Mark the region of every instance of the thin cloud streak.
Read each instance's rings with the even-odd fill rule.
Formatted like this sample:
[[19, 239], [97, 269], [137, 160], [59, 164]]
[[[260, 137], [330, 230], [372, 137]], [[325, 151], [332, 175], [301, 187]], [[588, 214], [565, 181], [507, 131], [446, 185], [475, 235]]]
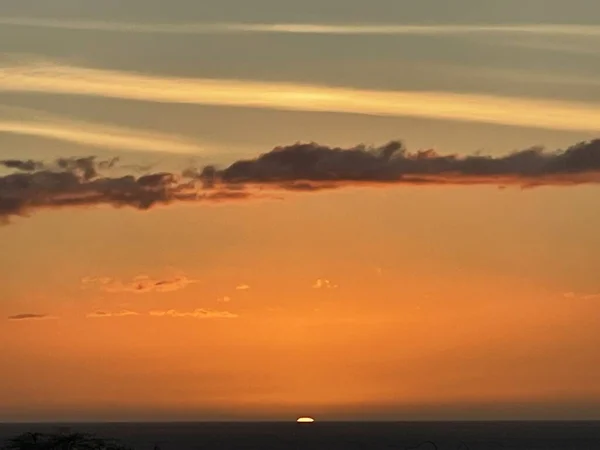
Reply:
[[[198, 308], [191, 311], [181, 311], [173, 309], [167, 310], [153, 310], [142, 314], [148, 316], [157, 317], [184, 318], [207, 319], [231, 319], [238, 318], [238, 315], [227, 311], [214, 310], [208, 309]], [[139, 312], [128, 310], [123, 310], [114, 312], [99, 310], [86, 315], [87, 318], [95, 319], [128, 317], [143, 316]]]
[[217, 79], [164, 77], [53, 64], [23, 64], [0, 67], [0, 92], [30, 92], [90, 96], [156, 102], [272, 109], [286, 111], [349, 113], [378, 116], [411, 117], [428, 119], [449, 120], [573, 131], [600, 131], [600, 104], [529, 98], [506, 97], [482, 94], [465, 94], [448, 92], [422, 91], [385, 91], [286, 83]]
[[137, 312], [128, 310], [124, 310], [115, 312], [100, 311], [100, 310], [86, 315], [87, 318], [102, 318], [125, 317], [138, 316], [141, 315]]
[[252, 33], [275, 34], [310, 34], [333, 35], [450, 35], [473, 34], [521, 34], [596, 37], [600, 36], [600, 27], [592, 25], [552, 24], [437, 24], [433, 25], [403, 24], [338, 24], [316, 23], [156, 23], [146, 23], [103, 21], [21, 17], [2, 17], [0, 21], [0, 25], [26, 27], [89, 31], [136, 33], [179, 34], [185, 35], [202, 34], [241, 34]]
[[0, 133], [6, 133], [39, 137], [86, 145], [98, 148], [106, 148], [123, 150], [168, 152], [177, 153], [202, 153], [202, 147], [192, 142], [178, 136], [133, 129], [70, 119], [47, 114], [34, 110], [14, 108], [21, 115], [27, 114], [30, 119], [0, 119]]
[[475, 24], [453, 25], [444, 24], [432, 25], [365, 25], [311, 24], [281, 23], [283, 24], [223, 24], [223, 30], [247, 32], [278, 33], [311, 34], [371, 35], [444, 35], [467, 34], [526, 34], [580, 36], [600, 36], [600, 27], [596, 26], [553, 24], [517, 24], [495, 25], [479, 25]]
[[200, 147], [193, 144], [188, 144], [169, 139], [165, 135], [139, 133], [133, 130], [126, 130], [122, 128], [110, 127], [80, 126], [75, 123], [69, 124], [8, 121], [0, 121], [0, 133], [8, 133], [20, 135], [26, 135], [59, 140], [87, 145], [98, 148], [107, 148], [125, 150], [150, 151], [180, 153], [190, 153], [202, 151]]
[[227, 311], [222, 311], [206, 309], [196, 309], [192, 311], [181, 311], [170, 309], [172, 310], [158, 310], [150, 311], [149, 315], [156, 317], [186, 318], [207, 319], [231, 319], [238, 318], [238, 315]]
[[189, 285], [198, 283], [198, 280], [192, 279], [182, 275], [168, 278], [154, 279], [146, 275], [141, 275], [128, 282], [124, 282], [105, 277], [85, 277], [82, 281], [82, 285], [94, 284], [98, 285], [103, 291], [110, 293], [129, 293], [140, 294], [152, 292], [160, 292], [160, 293], [177, 291], [183, 289]]
[[43, 314], [28, 313], [24, 313], [22, 314], [18, 314], [10, 316], [8, 316], [8, 320], [13, 321], [31, 321], [54, 319], [55, 317], [49, 315]]
[[565, 298], [570, 299], [593, 300], [600, 299], [600, 293], [581, 293], [567, 292], [563, 294], [564, 299]]
[[419, 73], [435, 71], [442, 73], [447, 76], [466, 78], [467, 77], [480, 79], [495, 80], [503, 82], [537, 84], [552, 84], [582, 86], [600, 86], [600, 81], [597, 77], [579, 76], [570, 75], [566, 73], [548, 73], [545, 71], [533, 71], [518, 69], [505, 69], [494, 67], [493, 68], [481, 66], [475, 67], [468, 67], [461, 65], [442, 63], [421, 63], [416, 64], [421, 69]]

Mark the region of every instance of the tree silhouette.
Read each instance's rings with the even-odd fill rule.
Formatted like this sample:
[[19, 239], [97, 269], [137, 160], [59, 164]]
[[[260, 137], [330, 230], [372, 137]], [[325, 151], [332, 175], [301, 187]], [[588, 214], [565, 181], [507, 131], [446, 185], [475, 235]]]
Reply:
[[3, 448], [9, 450], [32, 450], [42, 448], [43, 440], [43, 435], [40, 433], [35, 433], [27, 432], [13, 438], [8, 441]]
[[82, 433], [63, 433], [53, 434], [31, 433], [25, 433], [9, 440], [3, 447], [4, 450], [131, 450], [124, 446], [113, 440], [101, 439], [90, 434]]

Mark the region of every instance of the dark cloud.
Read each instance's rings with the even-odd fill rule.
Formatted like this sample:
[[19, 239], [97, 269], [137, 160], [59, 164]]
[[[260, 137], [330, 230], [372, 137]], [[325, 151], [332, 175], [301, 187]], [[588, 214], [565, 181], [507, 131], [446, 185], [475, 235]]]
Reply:
[[381, 147], [371, 148], [360, 146], [345, 149], [320, 145], [315, 143], [297, 144], [277, 148], [254, 159], [238, 161], [223, 170], [207, 167], [195, 174], [207, 186], [213, 187], [222, 184], [251, 184], [274, 185], [285, 190], [308, 191], [337, 187], [344, 184], [399, 184], [403, 183], [416, 184], [436, 183], [441, 184], [516, 184], [521, 186], [592, 183], [600, 183], [600, 139], [573, 146], [563, 151], [548, 152], [538, 147], [522, 150], [498, 157], [479, 155], [462, 156], [454, 155], [441, 155], [430, 149], [409, 153], [400, 141], [393, 141]]
[[43, 168], [43, 163], [38, 161], [30, 160], [21, 160], [10, 159], [6, 160], [0, 160], [0, 164], [10, 169], [14, 169], [29, 172], [39, 170]]
[[9, 316], [8, 319], [9, 320], [19, 321], [24, 320], [39, 320], [48, 319], [52, 317], [45, 314], [44, 314], [22, 313], [24, 314], [20, 314]]
[[56, 161], [58, 167], [64, 170], [68, 171], [72, 173], [76, 173], [83, 177], [84, 180], [90, 180], [98, 176], [97, 168], [96, 164], [95, 157], [91, 157], [77, 158], [61, 158]]
[[0, 177], [0, 221], [6, 221], [12, 216], [25, 216], [39, 209], [48, 208], [106, 205], [118, 207], [127, 206], [139, 209], [148, 209], [156, 205], [176, 202], [221, 201], [232, 199], [243, 199], [250, 195], [246, 192], [208, 191], [199, 190], [194, 180], [183, 180], [179, 175], [168, 173], [158, 173], [139, 176], [129, 175], [119, 177], [101, 176], [100, 171], [113, 167], [117, 161], [97, 161], [92, 157], [86, 158], [60, 158], [53, 164], [28, 173], [17, 172]]
[[19, 171], [0, 177], [0, 220], [19, 215], [23, 216], [42, 208], [108, 205], [148, 209], [156, 205], [185, 202], [239, 200], [257, 196], [259, 189], [274, 189], [303, 192], [337, 188], [348, 185], [440, 184], [516, 186], [527, 187], [550, 185], [574, 185], [600, 182], [600, 139], [577, 144], [564, 150], [548, 151], [538, 147], [530, 148], [497, 157], [478, 154], [465, 156], [453, 155], [442, 155], [431, 149], [409, 152], [398, 140], [379, 147], [356, 146], [349, 148], [330, 147], [312, 143], [300, 143], [276, 148], [253, 159], [240, 160], [223, 169], [211, 165], [200, 168], [190, 167], [180, 174], [163, 172], [115, 177], [106, 176], [101, 173], [115, 166], [119, 160], [97, 161], [94, 157], [78, 158], [62, 158], [49, 165], [29, 160], [10, 160], [1, 162], [5, 166]]

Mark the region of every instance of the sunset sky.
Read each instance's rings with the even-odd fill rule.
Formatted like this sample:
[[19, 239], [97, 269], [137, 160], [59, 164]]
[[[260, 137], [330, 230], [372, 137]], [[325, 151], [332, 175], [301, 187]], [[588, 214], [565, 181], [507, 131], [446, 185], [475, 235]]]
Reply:
[[600, 3], [596, 0], [306, 0], [298, 3], [286, 0], [1, 0], [0, 9], [0, 421], [143, 420], [292, 420], [306, 414], [322, 420], [600, 419], [600, 206], [600, 45]]

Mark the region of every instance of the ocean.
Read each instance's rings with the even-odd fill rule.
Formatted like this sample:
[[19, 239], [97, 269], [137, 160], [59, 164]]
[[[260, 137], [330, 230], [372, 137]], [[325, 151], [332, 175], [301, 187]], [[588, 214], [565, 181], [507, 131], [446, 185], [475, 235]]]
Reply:
[[250, 422], [226, 423], [197, 423], [130, 423], [42, 424], [0, 424], [0, 442], [19, 433], [30, 431], [47, 432], [68, 429], [72, 431], [93, 433], [102, 438], [115, 438], [137, 450], [153, 450], [156, 446], [162, 450], [190, 450], [194, 449], [217, 450], [291, 450], [368, 450], [372, 449], [399, 450], [414, 448], [422, 450], [500, 450], [595, 450], [600, 449], [600, 422], [387, 422], [383, 423], [361, 422], [316, 422], [312, 424]]

